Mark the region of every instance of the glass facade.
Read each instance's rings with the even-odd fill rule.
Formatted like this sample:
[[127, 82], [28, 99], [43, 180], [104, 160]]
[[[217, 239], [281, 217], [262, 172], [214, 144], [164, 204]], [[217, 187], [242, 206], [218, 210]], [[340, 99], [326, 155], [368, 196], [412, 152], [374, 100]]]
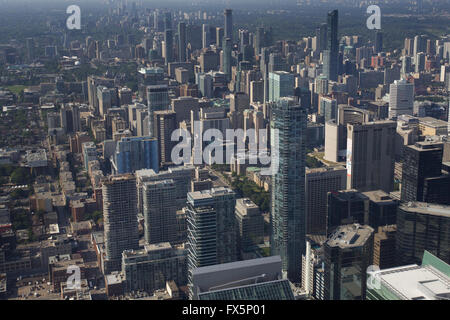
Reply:
[[[301, 282], [301, 275], [302, 255], [306, 252], [305, 235], [306, 229], [305, 196], [305, 142], [307, 125], [306, 112], [293, 98], [284, 98], [275, 103], [272, 109], [271, 137], [272, 141], [272, 164], [278, 156], [279, 168], [272, 176], [272, 203], [271, 222], [272, 226], [271, 249], [273, 255], [280, 255], [282, 259], [282, 267], [291, 282]], [[279, 154], [274, 153], [276, 143], [278, 144]], [[272, 133], [278, 130], [278, 136]]]
[[426, 213], [419, 209], [405, 205], [398, 208], [397, 217], [397, 238], [396, 242], [398, 263], [401, 265], [412, 264], [420, 264], [425, 249], [445, 262], [450, 264], [450, 207], [445, 207], [449, 209], [446, 215], [434, 214], [432, 212]]

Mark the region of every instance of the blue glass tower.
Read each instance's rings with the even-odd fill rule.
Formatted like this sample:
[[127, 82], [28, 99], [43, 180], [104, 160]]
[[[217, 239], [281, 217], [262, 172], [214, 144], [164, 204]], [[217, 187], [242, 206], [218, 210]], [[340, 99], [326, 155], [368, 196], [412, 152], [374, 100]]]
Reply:
[[[306, 251], [305, 235], [306, 231], [305, 196], [305, 161], [306, 153], [305, 144], [307, 125], [307, 116], [306, 109], [301, 107], [295, 98], [288, 97], [279, 99], [272, 107], [271, 137], [272, 155], [272, 166], [274, 162], [274, 157], [278, 157], [279, 166], [277, 171], [272, 173], [272, 197], [271, 220], [272, 229], [271, 240], [271, 249], [272, 255], [280, 255], [282, 259], [282, 268], [290, 281], [297, 283], [301, 281], [302, 269], [302, 256]], [[279, 152], [275, 152], [277, 144]]]
[[137, 170], [144, 169], [153, 169], [156, 173], [159, 171], [158, 146], [158, 142], [156, 139], [148, 137], [123, 137], [117, 144], [115, 153], [114, 153], [112, 166], [115, 174], [133, 173]]

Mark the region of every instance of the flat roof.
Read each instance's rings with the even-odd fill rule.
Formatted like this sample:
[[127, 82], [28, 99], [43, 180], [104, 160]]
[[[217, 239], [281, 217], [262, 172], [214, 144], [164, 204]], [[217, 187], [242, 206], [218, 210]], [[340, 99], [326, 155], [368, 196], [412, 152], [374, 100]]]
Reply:
[[450, 278], [446, 276], [431, 266], [408, 265], [406, 266], [399, 267], [382, 270], [374, 273], [374, 277], [379, 277], [381, 283], [402, 299], [407, 300], [436, 300], [438, 295], [443, 296], [450, 295], [450, 287], [448, 286]]
[[446, 217], [450, 218], [450, 206], [439, 205], [435, 204], [419, 202], [407, 202], [409, 203], [405, 203], [401, 204], [399, 208], [403, 210], [404, 211], [411, 212], [415, 212], [419, 213], [432, 215]]
[[365, 225], [364, 226], [357, 224], [350, 224], [338, 227], [336, 231], [330, 237], [326, 242], [330, 247], [338, 247], [343, 248], [358, 247], [364, 245], [370, 237], [375, 230], [369, 226]]
[[249, 267], [267, 264], [272, 263], [281, 263], [281, 256], [270, 256], [268, 257], [260, 258], [248, 260], [239, 261], [228, 263], [214, 265], [197, 268], [193, 269], [193, 275], [198, 275], [211, 273], [218, 272], [224, 272], [245, 267]]

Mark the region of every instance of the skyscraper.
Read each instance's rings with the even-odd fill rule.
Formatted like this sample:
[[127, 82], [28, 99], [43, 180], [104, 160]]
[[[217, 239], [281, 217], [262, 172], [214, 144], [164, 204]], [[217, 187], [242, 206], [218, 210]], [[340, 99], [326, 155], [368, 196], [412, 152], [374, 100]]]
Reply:
[[185, 62], [186, 60], [186, 48], [187, 44], [186, 39], [186, 25], [183, 21], [178, 24], [178, 35], [179, 33], [178, 40], [179, 41], [178, 48], [178, 61], [181, 62]]
[[369, 226], [362, 226], [358, 224], [342, 225], [330, 237], [324, 244], [325, 273], [324, 278], [325, 285], [324, 296], [325, 300], [365, 300], [367, 283], [367, 268], [372, 265], [373, 257], [373, 236], [374, 230]]
[[122, 251], [132, 249], [138, 249], [139, 245], [139, 239], [137, 213], [137, 203], [136, 180], [133, 175], [127, 174], [125, 175], [113, 176], [103, 183], [102, 189], [105, 249], [104, 273], [107, 274], [121, 269]]
[[116, 174], [133, 173], [137, 170], [146, 169], [152, 169], [157, 172], [159, 171], [158, 150], [158, 141], [154, 138], [142, 136], [143, 137], [124, 137], [119, 141], [117, 143], [115, 152], [111, 163], [112, 171]]
[[327, 49], [324, 53], [324, 74], [329, 80], [336, 81], [338, 80], [339, 41], [338, 34], [338, 9], [328, 13], [327, 22]]
[[417, 142], [415, 145], [405, 146], [403, 153], [402, 184], [401, 193], [401, 200], [407, 202], [411, 201], [428, 202], [444, 204], [449, 204], [450, 198], [448, 190], [449, 182], [449, 176], [442, 174], [443, 144], [430, 142]]
[[207, 24], [203, 24], [202, 27], [202, 48], [208, 48], [210, 45], [211, 41], [210, 26]]
[[143, 196], [144, 233], [146, 242], [150, 244], [165, 242], [172, 242], [176, 240], [177, 236], [176, 209], [176, 188], [174, 180], [168, 179], [170, 180], [151, 181], [144, 183], [142, 192]]
[[232, 79], [231, 78], [231, 61], [232, 47], [232, 43], [230, 38], [225, 37], [223, 40], [223, 66], [222, 70], [225, 74], [228, 80]]
[[409, 115], [413, 115], [414, 99], [414, 84], [410, 83], [403, 79], [394, 81], [394, 83], [390, 84], [389, 110], [389, 118], [391, 119], [399, 116], [404, 114]]
[[230, 9], [226, 9], [224, 12], [224, 20], [225, 18], [224, 25], [224, 38], [229, 38], [233, 43], [233, 27], [232, 10]]
[[375, 53], [379, 53], [383, 51], [383, 33], [381, 31], [377, 31], [375, 34], [375, 45], [374, 49]]
[[149, 136], [153, 138], [154, 130], [154, 111], [168, 110], [170, 107], [170, 100], [168, 90], [168, 85], [152, 85], [147, 87], [147, 102], [149, 110], [148, 117], [149, 115]]
[[293, 96], [295, 83], [294, 82], [294, 76], [286, 71], [276, 71], [269, 73], [269, 86], [268, 84], [269, 92], [268, 97], [269, 101], [276, 101], [283, 97]]
[[397, 124], [393, 121], [377, 121], [358, 124], [347, 124], [347, 189], [357, 189], [360, 191], [367, 191], [380, 189], [386, 192], [392, 192], [394, 187], [395, 145], [396, 130]]
[[[287, 273], [287, 278], [294, 282], [301, 282], [302, 266], [302, 256], [305, 252], [305, 233], [306, 229], [305, 208], [305, 159], [306, 155], [305, 144], [307, 125], [307, 117], [306, 110], [293, 98], [283, 98], [272, 105], [271, 141], [272, 149], [272, 164], [277, 160], [279, 164], [277, 171], [272, 173], [272, 194], [271, 223], [272, 227], [271, 244], [272, 255], [280, 255], [283, 263], [283, 271]], [[275, 146], [279, 147], [279, 152], [274, 152]]]
[[235, 193], [230, 189], [221, 187], [208, 190], [188, 193], [186, 210], [187, 214], [188, 244], [187, 242], [188, 258], [188, 276], [190, 295], [192, 298], [192, 274], [195, 269], [200, 267], [226, 263], [236, 261], [237, 257], [237, 240], [235, 216]]
[[305, 187], [306, 191], [306, 232], [309, 234], [326, 234], [327, 214], [327, 196], [328, 192], [343, 190], [346, 188], [346, 171], [344, 167], [333, 167], [331, 168], [318, 168], [306, 170], [306, 183]]
[[420, 262], [425, 249], [446, 263], [450, 263], [450, 206], [444, 206], [418, 202], [408, 202], [399, 206], [397, 214], [397, 228], [396, 243], [397, 261], [398, 265], [406, 265]]
[[172, 29], [166, 29], [164, 33], [165, 56], [165, 64], [167, 65], [172, 62], [173, 62], [173, 34]]
[[317, 44], [317, 48], [319, 52], [323, 52], [322, 51], [327, 49], [327, 29], [328, 25], [326, 23], [322, 23], [320, 27], [316, 29]]

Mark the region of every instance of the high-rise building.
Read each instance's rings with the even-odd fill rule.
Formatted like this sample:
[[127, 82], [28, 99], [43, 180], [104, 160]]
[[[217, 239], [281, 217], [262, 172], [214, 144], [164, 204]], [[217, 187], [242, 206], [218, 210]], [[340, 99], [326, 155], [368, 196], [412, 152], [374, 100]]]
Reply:
[[335, 232], [337, 228], [341, 225], [354, 223], [365, 224], [365, 209], [368, 198], [361, 193], [355, 190], [340, 190], [342, 191], [329, 192], [327, 202], [327, 230], [326, 235], [328, 236]]
[[163, 242], [168, 242], [173, 243], [177, 237], [177, 228], [176, 213], [177, 209], [176, 202], [176, 188], [174, 180], [161, 180], [159, 181], [153, 181], [145, 182], [142, 189], [143, 199], [144, 231], [145, 239], [147, 243], [152, 244]]
[[169, 110], [162, 111], [154, 111], [154, 130], [153, 135], [158, 141], [159, 158], [159, 162], [161, 166], [166, 166], [172, 163], [171, 155], [173, 147], [175, 146], [177, 142], [171, 140], [171, 136], [174, 131], [178, 128], [178, 124], [176, 121], [176, 112]]
[[115, 271], [119, 271], [121, 268], [122, 252], [131, 249], [138, 249], [139, 245], [139, 239], [137, 213], [137, 203], [136, 180], [133, 175], [128, 174], [109, 177], [108, 180], [103, 182], [102, 190], [105, 248], [105, 254], [103, 270], [105, 275]]
[[225, 75], [226, 75], [228, 81], [229, 80], [231, 79], [232, 60], [231, 62], [232, 56], [232, 43], [230, 38], [224, 37], [223, 42], [223, 63], [222, 70]]
[[156, 290], [165, 288], [168, 281], [174, 281], [179, 286], [185, 285], [187, 281], [186, 260], [186, 250], [182, 248], [172, 247], [170, 243], [165, 242], [156, 244], [146, 245], [142, 249], [136, 250], [127, 250], [123, 252], [122, 259], [122, 272], [124, 276], [124, 292], [128, 293], [134, 291], [144, 291], [151, 294]]
[[79, 108], [77, 105], [71, 104], [63, 104], [60, 111], [61, 127], [66, 130], [64, 131], [67, 133], [75, 133], [79, 131], [81, 131], [80, 112]]
[[236, 220], [238, 227], [238, 248], [243, 251], [253, 250], [255, 246], [259, 244], [264, 243], [264, 218], [262, 215], [258, 206], [248, 198], [241, 199], [236, 199]]
[[327, 218], [327, 202], [328, 192], [343, 190], [346, 188], [346, 169], [343, 167], [328, 167], [324, 168], [306, 169], [306, 180], [305, 184], [306, 194], [306, 234], [326, 234]]
[[112, 169], [115, 174], [133, 173], [137, 170], [146, 169], [152, 169], [157, 172], [159, 171], [158, 150], [158, 141], [154, 138], [147, 137], [143, 136], [144, 137], [122, 137], [120, 141], [117, 142], [115, 152], [112, 158]]
[[335, 10], [328, 13], [327, 22], [327, 49], [324, 53], [324, 74], [329, 80], [336, 81], [338, 80], [338, 61], [339, 49], [338, 26], [338, 10]]
[[406, 202], [411, 201], [415, 201], [442, 204], [450, 204], [449, 194], [448, 190], [449, 184], [449, 176], [442, 173], [443, 143], [425, 142], [418, 142], [414, 145], [409, 146], [405, 146], [403, 153], [402, 184], [401, 189], [401, 200]]
[[269, 101], [276, 101], [283, 97], [294, 96], [294, 89], [295, 83], [293, 74], [291, 74], [285, 71], [276, 71], [269, 73], [269, 83], [268, 87], [269, 89], [269, 93], [268, 97]]
[[149, 110], [148, 114], [149, 118], [149, 136], [152, 137], [155, 131], [154, 126], [155, 126], [154, 121], [154, 111], [170, 110], [170, 101], [168, 89], [168, 85], [152, 85], [147, 87], [147, 103]]
[[232, 10], [230, 9], [226, 9], [224, 12], [224, 38], [229, 38], [232, 43], [233, 41], [233, 27]]
[[420, 263], [424, 250], [428, 251], [446, 263], [450, 263], [450, 206], [444, 206], [419, 202], [408, 202], [399, 206], [397, 216], [396, 252], [398, 265], [404, 265], [416, 263]]
[[192, 299], [193, 293], [193, 287], [192, 276], [195, 269], [200, 267], [237, 261], [236, 225], [235, 218], [235, 193], [230, 189], [221, 187], [199, 192], [190, 192], [187, 196], [187, 205], [185, 209], [187, 213], [187, 218], [188, 240], [187, 246], [188, 254], [188, 276], [190, 295]]
[[324, 296], [325, 300], [365, 300], [367, 283], [367, 268], [372, 265], [373, 257], [373, 236], [374, 230], [369, 226], [362, 226], [358, 224], [342, 225], [328, 239], [324, 245], [324, 250], [325, 272], [324, 276], [325, 284]]
[[360, 191], [367, 191], [380, 189], [386, 192], [391, 192], [394, 188], [395, 146], [396, 129], [397, 125], [395, 121], [378, 121], [359, 124], [348, 124], [347, 127], [347, 189], [357, 189]]
[[173, 56], [173, 33], [172, 29], [166, 29], [164, 33], [164, 37], [165, 55], [165, 64], [167, 65], [172, 62], [174, 61]]
[[[271, 250], [273, 255], [280, 255], [283, 262], [283, 271], [287, 273], [288, 279], [294, 282], [301, 282], [301, 271], [302, 256], [305, 252], [306, 219], [305, 214], [305, 171], [307, 118], [306, 109], [301, 107], [294, 98], [282, 98], [272, 106], [271, 140], [272, 152], [272, 166], [275, 162], [279, 163], [277, 170], [272, 173], [272, 180], [271, 223], [272, 227], [271, 242]], [[278, 152], [274, 152], [276, 146], [280, 148]]]
[[216, 27], [216, 33], [215, 37], [216, 41], [215, 41], [217, 49], [218, 48], [222, 48], [224, 36], [224, 28], [218, 27]]
[[177, 210], [181, 210], [186, 204], [187, 194], [190, 190], [191, 181], [193, 176], [194, 168], [193, 166], [179, 166], [175, 167], [171, 167], [166, 171], [161, 171], [157, 173], [153, 170], [149, 169], [141, 170], [136, 171], [137, 184], [138, 196], [138, 210], [141, 214], [143, 211], [143, 196], [142, 189], [145, 182], [153, 181], [172, 180], [175, 182], [175, 198], [174, 202], [176, 202]]
[[396, 232], [397, 228], [396, 225], [388, 225], [384, 226], [380, 226], [374, 236], [374, 251], [373, 264], [377, 266], [381, 269], [391, 268], [396, 266]]
[[375, 34], [375, 43], [374, 52], [377, 53], [383, 52], [383, 33], [381, 31], [377, 31]]
[[210, 27], [208, 24], [203, 24], [202, 27], [202, 48], [209, 48], [210, 44], [211, 44], [211, 40]]
[[317, 45], [317, 51], [322, 52], [322, 51], [327, 49], [327, 30], [328, 26], [326, 23], [322, 23], [319, 28], [316, 29]]
[[411, 115], [413, 114], [414, 104], [414, 84], [410, 83], [403, 79], [394, 81], [390, 86], [389, 91], [389, 118], [391, 119], [399, 116], [404, 114]]
[[186, 23], [182, 22], [181, 21], [178, 25], [178, 61], [181, 62], [186, 62], [186, 51], [187, 47], [186, 34]]

